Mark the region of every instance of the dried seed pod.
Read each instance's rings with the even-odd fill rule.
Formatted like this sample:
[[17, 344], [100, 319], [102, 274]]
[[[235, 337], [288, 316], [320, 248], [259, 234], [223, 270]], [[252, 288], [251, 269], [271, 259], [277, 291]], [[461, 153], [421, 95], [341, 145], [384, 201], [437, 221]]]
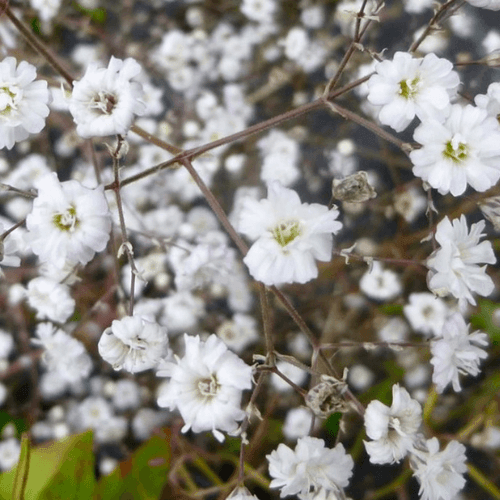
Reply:
[[305, 397], [305, 403], [313, 412], [317, 417], [326, 418], [330, 415], [337, 412], [345, 412], [349, 410], [349, 406], [344, 399], [343, 395], [347, 388], [346, 382], [327, 375], [322, 375], [321, 379], [322, 381], [312, 388]]
[[333, 179], [332, 184], [332, 195], [334, 199], [336, 199], [347, 202], [358, 203], [364, 202], [377, 196], [375, 190], [369, 183], [367, 173], [364, 171], [360, 171], [341, 180]]

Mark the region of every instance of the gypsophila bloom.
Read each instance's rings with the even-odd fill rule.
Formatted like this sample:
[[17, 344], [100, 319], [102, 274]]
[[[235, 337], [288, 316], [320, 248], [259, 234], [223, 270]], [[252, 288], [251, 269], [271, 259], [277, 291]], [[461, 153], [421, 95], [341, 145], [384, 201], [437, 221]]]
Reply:
[[381, 301], [390, 300], [402, 293], [402, 286], [397, 274], [391, 270], [384, 269], [379, 261], [374, 261], [372, 264], [371, 269], [365, 272], [360, 281], [360, 290], [372, 299]]
[[445, 321], [449, 313], [449, 308], [443, 300], [428, 292], [421, 293], [412, 293], [409, 297], [409, 304], [405, 305], [403, 309], [405, 316], [414, 330], [428, 336], [440, 334]]
[[455, 500], [457, 493], [465, 486], [465, 480], [463, 474], [467, 471], [465, 449], [466, 447], [456, 441], [450, 441], [444, 450], [440, 452], [438, 439], [435, 437], [426, 441], [427, 452], [415, 451], [410, 462], [415, 475], [420, 484], [419, 496], [421, 500]]
[[500, 128], [496, 118], [487, 115], [487, 111], [470, 105], [464, 106], [457, 104], [452, 106], [448, 118], [442, 123], [435, 119], [427, 119], [414, 131], [414, 139], [421, 144], [422, 148], [413, 150], [410, 154], [410, 158], [414, 166], [413, 173], [427, 182], [441, 194], [451, 193], [454, 197], [464, 193], [468, 184], [477, 191], [482, 192], [493, 186], [500, 178]]
[[120, 320], [114, 320], [111, 326], [104, 331], [98, 344], [99, 353], [103, 359], [112, 365], [115, 370], [124, 370], [135, 373], [156, 367], [162, 359], [170, 356], [169, 342], [166, 328], [141, 316], [126, 316]]
[[500, 0], [466, 0], [469, 4], [473, 6], [496, 11], [500, 10]]
[[46, 277], [39, 277], [33, 279], [28, 283], [26, 295], [28, 303], [37, 312], [36, 317], [39, 319], [48, 319], [55, 322], [63, 323], [67, 321], [73, 313], [75, 308], [75, 301], [70, 295], [68, 286], [61, 284]]
[[332, 449], [326, 448], [324, 440], [307, 436], [299, 439], [294, 451], [284, 444], [279, 444], [278, 448], [266, 457], [269, 463], [269, 474], [273, 479], [270, 484], [270, 488], [281, 488], [280, 498], [292, 495], [313, 493], [321, 488], [335, 492], [339, 492], [348, 485], [354, 464], [352, 457], [346, 453], [341, 442]]
[[87, 378], [92, 370], [92, 361], [83, 344], [60, 329], [49, 323], [42, 323], [37, 325], [36, 334], [38, 338], [33, 339], [33, 343], [44, 347], [44, 352], [42, 356], [42, 360], [49, 370], [55, 372], [63, 380], [69, 383], [73, 383]]
[[28, 138], [29, 134], [39, 133], [45, 127], [45, 119], [49, 113], [49, 109], [47, 105], [49, 101], [49, 93], [46, 81], [34, 81], [36, 77], [36, 67], [22, 60], [18, 66], [15, 57], [6, 57], [0, 64], [0, 149], [4, 148], [11, 149], [15, 143]]
[[446, 320], [439, 338], [431, 342], [431, 350], [432, 356], [431, 363], [434, 367], [432, 379], [436, 386], [436, 391], [441, 394], [450, 382], [456, 392], [461, 391], [459, 379], [459, 374], [477, 376], [480, 372], [479, 366], [481, 359], [485, 359], [488, 355], [483, 348], [488, 345], [488, 335], [477, 331], [471, 334], [468, 333], [469, 328], [461, 314], [455, 313]]
[[38, 194], [33, 203], [33, 208], [26, 221], [26, 226], [28, 230], [28, 241], [34, 253], [44, 262], [49, 261], [62, 268], [67, 262], [86, 264], [94, 257], [95, 253], [104, 250], [107, 244], [111, 227], [111, 219], [103, 188], [89, 189], [83, 186], [77, 181], [72, 180], [60, 183], [55, 173], [43, 176], [34, 183], [38, 190]]
[[238, 486], [240, 487], [235, 488], [231, 493], [226, 499], [227, 500], [260, 500], [256, 496], [251, 494], [251, 493], [247, 488], [243, 486]]
[[142, 115], [147, 108], [141, 100], [143, 94], [141, 84], [134, 80], [141, 71], [141, 67], [134, 59], [130, 58], [123, 60], [111, 57], [107, 68], [100, 67], [95, 63], [90, 64], [81, 80], [74, 82], [69, 109], [77, 126], [76, 131], [82, 137], [86, 138], [118, 134], [126, 135], [133, 121], [135, 115]]
[[295, 282], [305, 283], [319, 275], [315, 260], [330, 261], [333, 245], [333, 233], [338, 232], [343, 225], [337, 221], [338, 211], [319, 204], [301, 203], [297, 192], [284, 187], [275, 180], [268, 185], [268, 198], [258, 201], [248, 198], [244, 200], [238, 225], [239, 231], [255, 241], [244, 259], [244, 263], [248, 266], [251, 276], [269, 286]]
[[422, 410], [420, 405], [416, 400], [412, 399], [407, 391], [396, 383], [392, 389], [393, 400], [390, 408], [376, 400], [369, 403], [364, 416], [367, 436], [373, 441], [365, 441], [365, 447], [370, 457], [370, 462], [376, 464], [382, 464], [398, 462], [413, 448], [422, 419]]
[[4, 471], [11, 470], [17, 463], [19, 459], [21, 448], [19, 441], [13, 437], [0, 442], [0, 469]]
[[379, 119], [382, 124], [388, 125], [398, 132], [404, 130], [416, 116], [422, 121], [429, 118], [438, 118], [446, 114], [450, 103], [450, 99], [455, 96], [460, 82], [458, 74], [452, 70], [453, 66], [451, 62], [445, 59], [438, 58], [435, 54], [428, 54], [423, 58], [414, 58], [408, 53], [396, 52], [392, 61], [382, 61], [375, 66], [376, 74], [372, 76], [368, 82], [369, 92], [367, 98], [370, 103], [381, 107], [379, 113]]
[[475, 96], [474, 101], [477, 107], [486, 110], [489, 116], [496, 118], [500, 122], [500, 82], [494, 82], [489, 85], [486, 94], [479, 94]]
[[174, 362], [164, 362], [156, 374], [161, 377], [169, 377], [170, 381], [158, 396], [158, 406], [172, 409], [177, 408], [185, 422], [181, 432], [186, 432], [190, 429], [194, 432], [211, 431], [217, 440], [224, 441], [223, 431], [231, 433], [237, 430], [238, 426], [237, 422], [243, 420], [246, 414], [241, 408], [242, 391], [252, 387], [252, 368], [244, 363], [237, 355], [228, 350], [226, 346], [216, 335], [212, 335], [205, 341], [200, 340], [199, 336], [189, 336], [184, 334], [185, 352], [183, 358], [176, 357]]
[[485, 226], [485, 222], [481, 221], [472, 225], [469, 233], [465, 216], [463, 214], [460, 219], [454, 219], [451, 223], [447, 216], [438, 224], [435, 235], [436, 241], [442, 246], [430, 255], [427, 261], [427, 265], [430, 269], [427, 279], [430, 290], [438, 296], [452, 295], [459, 300], [459, 304], [464, 305], [467, 301], [475, 306], [476, 302], [471, 292], [484, 296], [490, 295], [495, 287], [493, 281], [486, 273], [486, 266], [477, 266], [484, 263], [493, 264], [497, 261], [490, 241], [478, 242], [485, 235], [481, 232]]

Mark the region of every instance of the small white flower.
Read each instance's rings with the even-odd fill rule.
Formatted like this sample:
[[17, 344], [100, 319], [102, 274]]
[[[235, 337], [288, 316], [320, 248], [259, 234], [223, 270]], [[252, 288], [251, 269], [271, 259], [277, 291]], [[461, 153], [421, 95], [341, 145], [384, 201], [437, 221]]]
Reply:
[[333, 244], [333, 233], [338, 232], [343, 225], [337, 221], [338, 211], [319, 204], [301, 203], [299, 197], [295, 191], [286, 188], [275, 181], [268, 185], [268, 199], [257, 201], [249, 198], [245, 199], [240, 213], [239, 230], [255, 241], [244, 259], [252, 276], [268, 286], [294, 282], [305, 283], [319, 275], [315, 260], [330, 261]]
[[240, 9], [241, 11], [248, 19], [262, 23], [273, 23], [273, 16], [276, 11], [278, 3], [276, 0], [243, 0]]
[[422, 148], [413, 150], [410, 154], [410, 158], [414, 166], [413, 173], [427, 182], [441, 194], [451, 193], [454, 197], [464, 193], [468, 184], [477, 191], [482, 192], [493, 186], [500, 178], [500, 128], [496, 119], [488, 115], [486, 110], [475, 107], [471, 105], [463, 106], [457, 104], [452, 106], [448, 118], [442, 123], [435, 119], [427, 119], [414, 131], [414, 139], [421, 144]]
[[377, 464], [382, 464], [398, 462], [413, 448], [422, 419], [422, 410], [420, 405], [416, 400], [412, 399], [407, 391], [396, 383], [392, 389], [393, 399], [391, 409], [377, 400], [370, 402], [365, 413], [365, 424], [367, 436], [373, 441], [365, 442], [365, 446], [370, 458], [370, 462]]
[[477, 331], [471, 334], [468, 333], [469, 328], [460, 313], [454, 313], [445, 323], [439, 338], [431, 342], [431, 350], [432, 356], [431, 363], [434, 367], [432, 379], [435, 384], [438, 393], [442, 393], [448, 384], [452, 383], [453, 389], [457, 392], [461, 390], [459, 379], [459, 374], [469, 374], [476, 377], [480, 372], [479, 365], [480, 361], [488, 356], [485, 350], [481, 348], [488, 345], [488, 335]]
[[468, 3], [475, 7], [485, 8], [485, 9], [497, 11], [500, 10], [500, 0], [466, 0]]
[[405, 130], [416, 115], [420, 120], [431, 118], [437, 118], [446, 114], [451, 99], [456, 93], [459, 83], [458, 74], [452, 70], [453, 66], [449, 60], [442, 59], [431, 53], [422, 58], [415, 59], [409, 53], [397, 52], [392, 61], [382, 61], [375, 66], [376, 74], [372, 76], [368, 82], [369, 92], [367, 98], [370, 103], [381, 107], [379, 114], [379, 119], [382, 124], [388, 125], [398, 132]]
[[132, 373], [140, 372], [148, 369], [155, 368], [162, 359], [170, 355], [167, 332], [166, 328], [147, 320], [140, 316], [128, 316], [120, 320], [114, 320], [111, 326], [104, 331], [98, 344], [99, 354], [117, 370], [123, 369]]
[[225, 439], [221, 431], [234, 432], [238, 427], [237, 422], [243, 420], [246, 414], [241, 408], [242, 391], [251, 388], [252, 380], [252, 369], [235, 354], [228, 350], [224, 343], [213, 334], [205, 341], [201, 341], [199, 336], [194, 337], [184, 334], [185, 354], [183, 358], [176, 357], [175, 362], [164, 362], [156, 375], [170, 377], [170, 382], [158, 395], [158, 406], [172, 409], [178, 408], [185, 423], [182, 432], [186, 432], [190, 429], [194, 432], [212, 431], [213, 435], [221, 442]]
[[33, 279], [28, 283], [26, 296], [29, 305], [37, 311], [36, 315], [38, 319], [47, 319], [59, 323], [65, 323], [73, 313], [75, 308], [75, 301], [70, 295], [68, 286], [64, 285], [45, 277], [39, 277]]
[[49, 323], [42, 323], [37, 326], [36, 334], [38, 338], [33, 340], [34, 344], [43, 346], [44, 350], [42, 360], [49, 370], [57, 373], [59, 377], [69, 383], [73, 383], [87, 378], [92, 370], [92, 363], [91, 359], [82, 343], [69, 335], [62, 330], [55, 327]]
[[68, 262], [86, 264], [94, 257], [95, 253], [104, 250], [107, 244], [111, 227], [111, 219], [103, 188], [91, 189], [86, 188], [77, 181], [72, 180], [60, 183], [55, 173], [45, 175], [36, 181], [35, 185], [38, 189], [38, 194], [33, 203], [33, 208], [26, 221], [29, 242], [33, 251], [44, 262], [51, 262], [59, 267], [63, 267]]
[[474, 101], [477, 107], [486, 110], [489, 116], [496, 118], [498, 120], [500, 120], [500, 82], [494, 82], [489, 85], [486, 94], [479, 94], [475, 96]]
[[444, 450], [440, 452], [438, 439], [434, 437], [426, 442], [428, 452], [415, 452], [412, 458], [411, 463], [415, 475], [420, 484], [419, 496], [421, 500], [455, 500], [457, 493], [465, 486], [465, 480], [463, 474], [467, 471], [465, 449], [466, 447], [456, 441], [450, 441]]
[[236, 488], [231, 492], [231, 494], [225, 499], [228, 500], [260, 500], [256, 496], [251, 494], [251, 493], [246, 487], [240, 486]]
[[427, 265], [430, 270], [428, 274], [428, 285], [431, 291], [440, 296], [452, 295], [458, 299], [460, 305], [464, 305], [467, 301], [475, 306], [476, 302], [471, 292], [474, 292], [482, 296], [487, 296], [493, 292], [495, 286], [492, 280], [486, 273], [486, 266], [480, 267], [476, 264], [488, 263], [493, 264], [497, 261], [490, 241], [478, 242], [485, 235], [481, 232], [485, 226], [485, 222], [481, 221], [472, 225], [469, 233], [465, 216], [463, 214], [460, 219], [454, 219], [451, 223], [447, 216], [437, 226], [435, 237], [441, 247], [431, 254], [427, 261]]
[[314, 416], [312, 412], [308, 408], [300, 407], [289, 410], [286, 416], [282, 430], [285, 437], [290, 440], [295, 440], [307, 436], [311, 429], [312, 420]]
[[4, 471], [11, 470], [17, 463], [19, 459], [21, 448], [19, 441], [15, 438], [10, 438], [0, 442], [0, 469]]
[[126, 135], [133, 121], [135, 115], [142, 115], [147, 108], [141, 100], [143, 94], [141, 84], [134, 80], [141, 71], [141, 67], [134, 59], [130, 58], [123, 60], [111, 57], [108, 67], [104, 69], [95, 63], [90, 63], [82, 79], [74, 82], [69, 108], [77, 127], [76, 131], [80, 136], [85, 138], [118, 134]]
[[360, 290], [372, 299], [384, 301], [390, 300], [398, 296], [402, 291], [401, 283], [397, 274], [390, 270], [384, 269], [379, 261], [374, 261], [371, 270], [366, 271], [360, 281]]
[[34, 81], [36, 77], [36, 68], [25, 61], [21, 61], [18, 66], [15, 57], [6, 57], [0, 64], [0, 149], [4, 148], [11, 149], [15, 143], [28, 138], [29, 134], [39, 133], [45, 127], [45, 119], [49, 113], [49, 109], [47, 105], [49, 101], [49, 93], [46, 81]]
[[414, 330], [428, 336], [434, 335], [438, 336], [440, 334], [446, 318], [449, 313], [449, 308], [443, 300], [428, 292], [421, 293], [412, 293], [409, 297], [409, 304], [403, 307], [404, 314]]
[[341, 442], [332, 449], [326, 448], [324, 440], [307, 436], [299, 439], [294, 450], [283, 444], [266, 457], [269, 463], [269, 474], [273, 478], [269, 487], [281, 489], [280, 496], [282, 498], [291, 495], [313, 493], [321, 488], [335, 493], [348, 486], [354, 464], [352, 457], [346, 453]]

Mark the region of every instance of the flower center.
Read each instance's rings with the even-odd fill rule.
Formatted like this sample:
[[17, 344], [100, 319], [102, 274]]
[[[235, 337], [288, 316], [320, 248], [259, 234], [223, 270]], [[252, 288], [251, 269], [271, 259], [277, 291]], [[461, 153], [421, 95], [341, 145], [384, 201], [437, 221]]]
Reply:
[[64, 231], [74, 232], [79, 225], [79, 221], [76, 215], [76, 210], [74, 207], [70, 207], [69, 209], [62, 213], [56, 213], [53, 217], [53, 223], [59, 230]]
[[118, 102], [116, 96], [104, 91], [100, 91], [94, 95], [90, 103], [90, 107], [100, 111], [102, 114], [111, 115]]
[[445, 150], [443, 152], [443, 156], [451, 160], [455, 163], [459, 163], [467, 159], [468, 155], [468, 147], [466, 142], [462, 142], [462, 138], [460, 134], [455, 134], [450, 141], [446, 144]]
[[21, 96], [19, 90], [15, 87], [11, 87], [5, 86], [0, 88], [0, 116], [9, 117], [13, 111], [17, 110], [17, 103], [20, 99]]
[[211, 397], [216, 396], [219, 390], [219, 385], [215, 375], [212, 374], [210, 378], [198, 380], [198, 389], [201, 395], [207, 397]]
[[301, 232], [300, 222], [294, 219], [282, 222], [272, 230], [273, 237], [277, 241], [280, 246], [285, 247], [292, 241], [299, 236], [300, 236]]
[[406, 99], [414, 99], [419, 91], [419, 87], [420, 79], [417, 75], [413, 80], [404, 80], [400, 81], [400, 87], [399, 94]]

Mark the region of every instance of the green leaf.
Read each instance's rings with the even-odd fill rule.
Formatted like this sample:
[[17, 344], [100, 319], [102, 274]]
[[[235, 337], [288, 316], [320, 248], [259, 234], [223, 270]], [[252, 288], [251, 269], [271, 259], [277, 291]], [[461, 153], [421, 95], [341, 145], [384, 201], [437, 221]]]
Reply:
[[489, 335], [492, 345], [496, 346], [500, 345], [500, 327], [495, 324], [492, 319], [493, 313], [500, 308], [500, 304], [486, 299], [479, 299], [478, 304], [479, 312], [471, 316], [470, 321], [471, 325], [475, 328], [477, 328], [483, 331]]
[[169, 436], [162, 437], [154, 436], [137, 450], [129, 459], [123, 462], [109, 475], [101, 478], [95, 489], [93, 499], [98, 500], [158, 500], [164, 486], [168, 479], [168, 472], [170, 467], [171, 451], [169, 443]]
[[30, 464], [30, 442], [27, 434], [23, 434], [21, 444], [20, 456], [14, 480], [12, 495], [12, 500], [24, 500], [25, 496], [24, 495], [26, 487]]
[[[45, 444], [30, 450], [28, 475], [25, 487], [24, 497], [17, 498], [44, 500], [87, 500], [91, 498], [95, 486], [94, 467], [94, 458], [92, 448], [92, 432], [88, 431], [81, 434], [70, 436], [61, 441]], [[0, 500], [15, 500], [15, 493], [14, 484], [18, 485], [16, 478], [26, 467], [26, 461], [21, 454], [20, 462], [14, 470], [0, 475]]]

